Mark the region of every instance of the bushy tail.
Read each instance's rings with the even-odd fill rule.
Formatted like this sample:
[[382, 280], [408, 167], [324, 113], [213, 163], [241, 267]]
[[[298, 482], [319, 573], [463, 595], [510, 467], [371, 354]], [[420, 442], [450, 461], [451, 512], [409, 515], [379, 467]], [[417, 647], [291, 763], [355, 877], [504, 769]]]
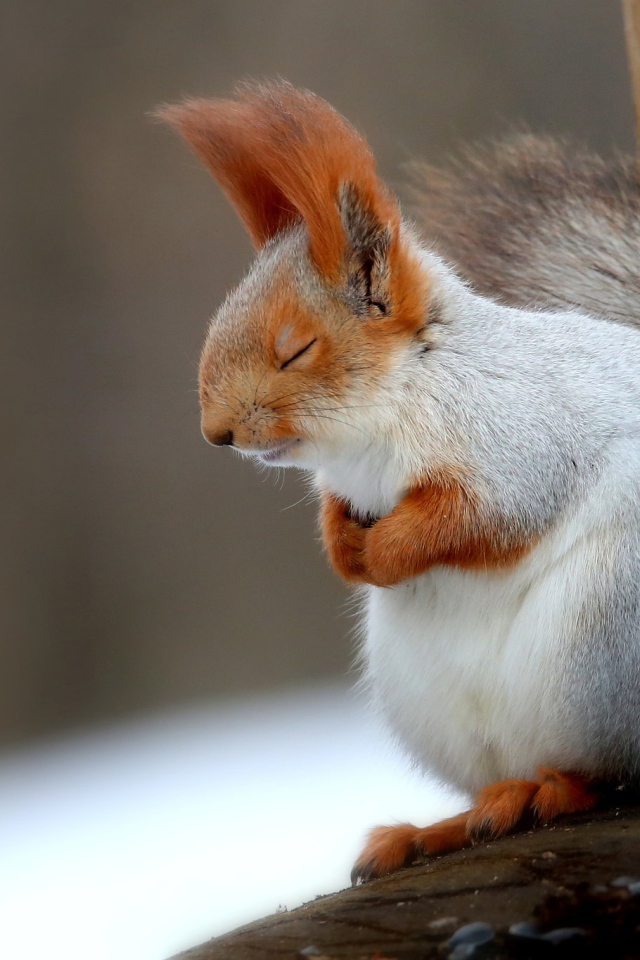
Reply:
[[467, 152], [445, 172], [420, 163], [412, 167], [414, 215], [426, 238], [444, 258], [455, 264], [461, 274], [479, 291], [512, 305], [523, 306], [539, 305], [554, 308], [578, 307], [603, 318], [640, 326], [640, 178], [635, 160], [620, 157], [608, 162], [581, 149], [527, 134]]

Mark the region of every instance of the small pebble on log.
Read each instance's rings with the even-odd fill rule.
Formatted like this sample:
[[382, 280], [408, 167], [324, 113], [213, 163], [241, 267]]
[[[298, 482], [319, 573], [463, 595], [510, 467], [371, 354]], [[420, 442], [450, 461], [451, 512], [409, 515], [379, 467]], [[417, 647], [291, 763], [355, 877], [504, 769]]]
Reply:
[[482, 922], [473, 922], [460, 927], [449, 940], [449, 947], [456, 947], [459, 945], [482, 945], [491, 942], [495, 936], [494, 931], [490, 924]]
[[639, 882], [637, 877], [621, 876], [612, 881], [611, 884], [612, 887], [621, 888], [628, 888], [633, 885]]
[[541, 939], [552, 944], [557, 945], [585, 938], [586, 936], [586, 930], [576, 927], [574, 928], [559, 928], [548, 932], [542, 935]]

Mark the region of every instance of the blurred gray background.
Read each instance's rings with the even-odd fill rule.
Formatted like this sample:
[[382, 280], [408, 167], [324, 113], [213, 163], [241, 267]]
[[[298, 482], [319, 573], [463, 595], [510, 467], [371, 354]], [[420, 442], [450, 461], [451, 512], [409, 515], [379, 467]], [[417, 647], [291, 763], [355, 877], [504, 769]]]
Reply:
[[2, 136], [2, 273], [1, 418], [4, 438], [1, 559], [0, 740], [4, 745], [83, 724], [177, 704], [345, 674], [353, 656], [346, 592], [327, 567], [317, 542], [313, 504], [301, 503], [305, 484], [291, 475], [275, 484], [226, 451], [214, 451], [200, 439], [195, 378], [199, 346], [207, 318], [250, 262], [251, 246], [216, 186], [176, 139], [146, 116], [157, 103], [187, 95], [225, 95], [238, 78], [279, 74], [326, 97], [370, 137], [384, 177], [401, 188], [401, 163], [417, 155], [439, 163], [461, 142], [495, 135], [523, 122], [535, 130], [575, 136], [602, 152], [634, 149], [633, 119], [620, 10], [613, 0], [141, 0], [2, 0], [1, 63], [5, 74], [0, 121]]

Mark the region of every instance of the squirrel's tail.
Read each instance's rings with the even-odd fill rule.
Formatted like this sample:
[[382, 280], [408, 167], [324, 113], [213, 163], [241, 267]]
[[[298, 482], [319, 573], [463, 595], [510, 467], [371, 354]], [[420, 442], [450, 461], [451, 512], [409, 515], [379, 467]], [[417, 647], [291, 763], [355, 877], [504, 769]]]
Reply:
[[618, 157], [608, 162], [582, 149], [524, 133], [501, 143], [471, 149], [447, 171], [416, 163], [412, 168], [414, 215], [426, 238], [445, 259], [450, 260], [478, 291], [515, 306], [577, 307], [614, 321], [640, 325], [640, 177], [635, 159]]

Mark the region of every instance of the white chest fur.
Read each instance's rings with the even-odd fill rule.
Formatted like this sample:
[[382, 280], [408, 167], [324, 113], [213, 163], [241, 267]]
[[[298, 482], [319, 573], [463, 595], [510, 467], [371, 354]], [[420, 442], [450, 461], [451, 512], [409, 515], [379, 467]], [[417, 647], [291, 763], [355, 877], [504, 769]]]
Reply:
[[572, 643], [578, 642], [572, 629], [584, 587], [590, 577], [589, 537], [576, 537], [575, 523], [555, 535], [512, 572], [470, 573], [442, 566], [392, 590], [371, 589], [368, 602], [366, 653], [368, 675], [375, 697], [403, 746], [417, 763], [461, 789], [473, 793], [492, 782], [513, 777], [532, 777], [540, 764], [574, 770], [587, 764], [578, 727], [567, 714], [567, 685], [576, 685], [576, 677], [567, 675]]

